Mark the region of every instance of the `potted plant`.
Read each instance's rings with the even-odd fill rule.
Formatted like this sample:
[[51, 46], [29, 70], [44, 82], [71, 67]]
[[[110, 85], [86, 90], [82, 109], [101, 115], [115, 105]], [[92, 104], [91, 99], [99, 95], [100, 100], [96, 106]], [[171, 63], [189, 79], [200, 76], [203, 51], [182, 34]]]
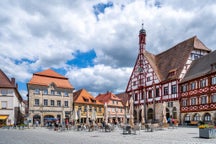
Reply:
[[216, 138], [216, 128], [215, 130], [214, 125], [203, 124], [199, 126], [199, 137], [202, 138], [209, 138], [207, 139], [212, 138]]

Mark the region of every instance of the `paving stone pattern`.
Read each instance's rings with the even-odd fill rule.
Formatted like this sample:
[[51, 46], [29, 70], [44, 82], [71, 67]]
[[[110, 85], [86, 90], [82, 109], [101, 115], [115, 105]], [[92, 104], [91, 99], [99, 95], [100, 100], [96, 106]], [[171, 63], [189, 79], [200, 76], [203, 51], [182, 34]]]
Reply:
[[117, 128], [112, 132], [107, 132], [95, 131], [91, 132], [85, 131], [77, 131], [73, 130], [60, 132], [55, 131], [44, 128], [37, 128], [33, 129], [33, 128], [23, 130], [13, 129], [0, 129], [0, 144], [142, 144], [146, 143], [147, 144], [216, 144], [216, 139], [205, 139], [199, 138], [199, 132], [198, 128], [190, 128], [180, 127], [176, 129], [168, 129], [160, 130], [152, 132], [148, 132], [144, 130], [138, 131], [137, 130], [136, 135], [130, 134], [132, 135], [123, 135], [121, 129]]

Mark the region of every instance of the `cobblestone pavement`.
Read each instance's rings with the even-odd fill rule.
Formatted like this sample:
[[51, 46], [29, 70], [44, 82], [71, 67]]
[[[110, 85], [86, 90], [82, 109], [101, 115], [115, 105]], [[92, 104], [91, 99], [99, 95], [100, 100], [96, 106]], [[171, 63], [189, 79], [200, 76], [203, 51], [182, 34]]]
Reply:
[[0, 129], [0, 144], [144, 144], [142, 143], [151, 144], [216, 144], [216, 139], [205, 139], [199, 138], [199, 132], [198, 128], [184, 128], [180, 127], [176, 129], [168, 129], [160, 130], [152, 132], [146, 132], [145, 130], [137, 131], [136, 135], [130, 134], [132, 135], [123, 135], [121, 129], [117, 128], [112, 132], [107, 132], [95, 131], [91, 132], [83, 131], [74, 131], [74, 130], [59, 132], [51, 130], [44, 128], [37, 128], [33, 129], [33, 128], [23, 130], [13, 129]]

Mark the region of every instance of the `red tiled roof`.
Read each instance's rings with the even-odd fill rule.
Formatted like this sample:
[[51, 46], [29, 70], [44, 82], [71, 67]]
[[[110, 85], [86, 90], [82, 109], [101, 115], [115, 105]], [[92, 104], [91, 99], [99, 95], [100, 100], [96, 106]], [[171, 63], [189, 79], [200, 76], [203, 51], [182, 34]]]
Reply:
[[[102, 105], [104, 104], [100, 102], [93, 97], [87, 90], [84, 89], [80, 89], [82, 90], [79, 90], [75, 92], [74, 93], [74, 100], [73, 98], [74, 102], [74, 103], [78, 103], [93, 104]], [[88, 101], [85, 101], [86, 100]]]
[[121, 99], [123, 105], [126, 106], [128, 101], [129, 101], [130, 98], [128, 93], [119, 93], [121, 94], [116, 94], [117, 97]]
[[3, 71], [0, 69], [0, 87], [9, 88], [16, 88], [15, 84], [12, 84], [12, 83]]
[[[175, 79], [178, 78], [188, 58], [190, 54], [193, 49], [206, 50], [204, 51], [210, 52], [211, 50], [206, 47], [196, 36], [193, 37], [188, 39], [184, 41], [165, 51], [155, 56], [155, 59], [157, 68], [156, 72], [160, 77], [162, 81], [167, 80], [168, 80], [168, 75], [170, 71], [175, 70], [176, 70], [176, 73], [174, 77], [171, 77], [171, 79]], [[154, 65], [153, 66], [154, 68]]]
[[0, 87], [3, 88], [11, 88], [15, 90], [17, 98], [21, 101], [23, 101], [23, 99], [19, 92], [17, 88], [17, 85], [15, 81], [15, 78], [12, 79], [14, 80], [10, 80], [2, 70], [0, 68]]
[[49, 77], [60, 78], [67, 79], [67, 78], [57, 73], [51, 69], [46, 69], [48, 70], [45, 70], [41, 72], [34, 73], [34, 75], [45, 76]]
[[34, 73], [32, 78], [28, 83], [28, 84], [39, 85], [48, 86], [52, 83], [54, 83], [57, 87], [62, 88], [67, 88], [72, 89], [73, 87], [70, 83], [68, 79], [68, 78], [65, 77], [61, 75], [50, 69], [40, 72], [36, 73]]
[[110, 92], [108, 92], [104, 94], [100, 94], [95, 98], [98, 100], [103, 103], [107, 103], [106, 102], [108, 103], [110, 100], [114, 100], [121, 101], [121, 99], [117, 97], [117, 96]]

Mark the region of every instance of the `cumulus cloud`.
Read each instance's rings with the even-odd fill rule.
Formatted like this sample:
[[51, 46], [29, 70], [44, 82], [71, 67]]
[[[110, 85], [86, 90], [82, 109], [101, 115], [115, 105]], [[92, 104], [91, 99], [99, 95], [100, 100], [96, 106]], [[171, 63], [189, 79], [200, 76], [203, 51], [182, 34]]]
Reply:
[[114, 93], [122, 92], [125, 91], [127, 83], [129, 79], [130, 73], [132, 72], [132, 68], [124, 68], [126, 67], [120, 68], [115, 68], [115, 69], [109, 66], [101, 65], [97, 65], [93, 67], [82, 68], [82, 69], [77, 68], [73, 68], [69, 69], [66, 75], [66, 76], [70, 78], [70, 82], [71, 82], [73, 86], [75, 86], [76, 90], [78, 90], [84, 88], [96, 95], [100, 93], [103, 93], [107, 91], [111, 91]]
[[[214, 39], [216, 35], [215, 21], [216, 13], [216, 2], [211, 0], [202, 1], [160, 0], [121, 0], [117, 1], [105, 0], [93, 0], [89, 1], [83, 0], [66, 0], [62, 1], [54, 0], [41, 0], [37, 1], [19, 0], [17, 1], [0, 1], [0, 68], [10, 76], [22, 82], [27, 82], [33, 73], [48, 68], [63, 69], [67, 71], [66, 74], [70, 79], [75, 88], [85, 88], [94, 93], [101, 92], [109, 90], [115, 92], [125, 89], [132, 68], [135, 62], [138, 52], [138, 33], [141, 28], [141, 23], [144, 22], [144, 27], [147, 33], [147, 44], [146, 49], [154, 54], [157, 54], [196, 34], [204, 44], [211, 49], [215, 50], [216, 48]], [[72, 64], [66, 63], [76, 58], [76, 51], [87, 52], [94, 49], [96, 56], [94, 59], [94, 66], [85, 68], [74, 68]], [[101, 5], [106, 7], [101, 10]], [[95, 14], [95, 6], [98, 10]]]

